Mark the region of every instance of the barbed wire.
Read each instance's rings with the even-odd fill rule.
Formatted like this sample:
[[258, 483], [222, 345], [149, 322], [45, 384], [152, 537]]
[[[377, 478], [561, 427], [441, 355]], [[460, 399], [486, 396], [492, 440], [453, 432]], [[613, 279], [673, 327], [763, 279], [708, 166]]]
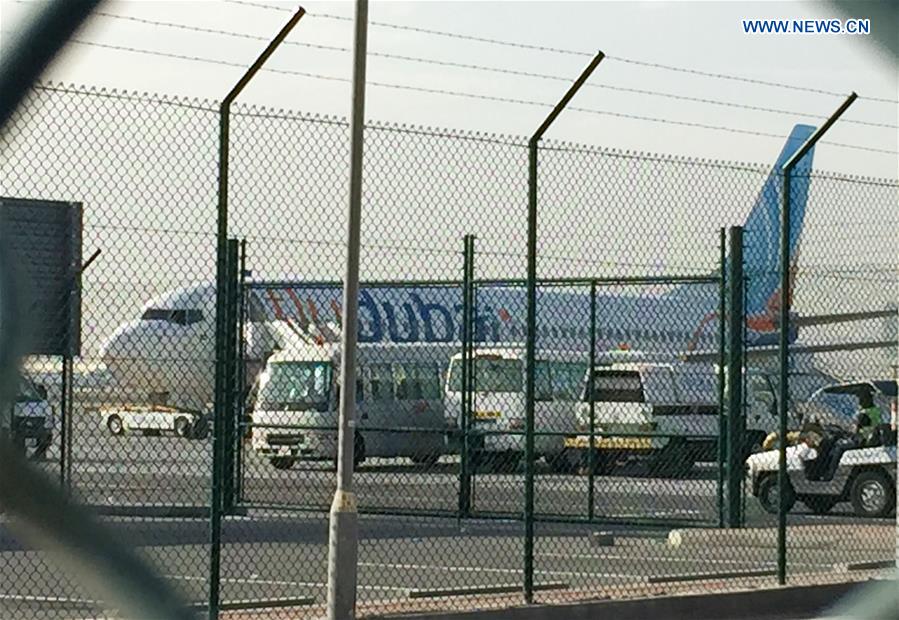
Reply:
[[[820, 118], [827, 118], [823, 115], [817, 115], [802, 111], [789, 110], [679, 94], [654, 90], [620, 86], [609, 84], [588, 82], [584, 87], [665, 98], [675, 100], [760, 112], [794, 116], [814, 116]], [[435, 66], [439, 66], [547, 80], [567, 83], [571, 80], [564, 76], [492, 66], [374, 51], [369, 51], [368, 56]], [[234, 31], [189, 25], [97, 11], [95, 15], [112, 19], [118, 19], [158, 27], [163, 27], [263, 42], [267, 41], [267, 37]], [[351, 53], [351, 48], [324, 44], [298, 41], [283, 41], [284, 45], [344, 53]], [[861, 120], [845, 119], [844, 123], [883, 128], [899, 129], [899, 125]]]
[[[672, 125], [682, 126], [779, 139], [784, 138], [781, 134], [687, 121], [683, 121], [589, 108], [569, 106], [568, 110], [597, 115], [602, 115]], [[551, 108], [553, 103], [451, 90], [374, 81], [366, 81], [370, 86], [457, 97], [546, 108]], [[75, 44], [148, 55], [234, 67], [245, 68], [243, 63], [203, 57], [131, 47], [72, 38], [70, 42]], [[263, 67], [262, 71], [343, 83], [350, 83], [351, 79], [303, 71]], [[844, 148], [895, 155], [895, 151], [823, 140], [819, 143]]]
[[[606, 55], [606, 59], [638, 66], [696, 75], [709, 78], [727, 80], [825, 95], [844, 97], [847, 93], [748, 77], [700, 70], [618, 56]], [[370, 20], [369, 25], [450, 38], [484, 43], [528, 50], [586, 57], [593, 57], [596, 52], [530, 44], [512, 41], [394, 23]], [[225, 2], [283, 12], [291, 12], [292, 9], [246, 0], [225, 0]], [[350, 17], [327, 13], [310, 13], [310, 17], [346, 22], [353, 21]], [[897, 104], [899, 99], [894, 99], [860, 95], [859, 99], [884, 103]]]

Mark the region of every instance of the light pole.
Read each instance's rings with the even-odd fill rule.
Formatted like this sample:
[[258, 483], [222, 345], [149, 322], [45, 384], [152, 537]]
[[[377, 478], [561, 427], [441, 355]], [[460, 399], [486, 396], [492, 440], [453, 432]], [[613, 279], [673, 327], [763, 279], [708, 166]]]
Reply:
[[344, 282], [341, 369], [338, 433], [337, 486], [330, 511], [328, 575], [328, 620], [349, 620], [355, 617], [355, 603], [357, 568], [358, 522], [356, 499], [353, 489], [355, 406], [355, 360], [357, 336], [363, 146], [368, 0], [356, 0], [355, 7], [350, 150], [350, 180], [346, 274]]

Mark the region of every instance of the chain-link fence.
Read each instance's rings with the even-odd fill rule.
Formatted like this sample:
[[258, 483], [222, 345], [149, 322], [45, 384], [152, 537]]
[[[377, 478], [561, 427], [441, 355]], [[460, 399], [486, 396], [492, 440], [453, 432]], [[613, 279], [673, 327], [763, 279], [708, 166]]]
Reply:
[[[527, 150], [523, 139], [373, 123], [366, 128], [354, 480], [360, 509], [359, 612], [519, 604], [527, 576], [542, 600], [646, 595], [688, 588], [774, 585], [784, 559], [788, 583], [864, 578], [894, 558], [895, 445], [888, 433], [895, 394], [891, 364], [896, 348], [896, 182], [816, 173], [794, 184], [794, 279], [789, 386], [790, 478], [796, 507], [787, 514], [786, 555], [778, 552], [776, 457], [771, 466], [780, 399], [777, 345], [779, 180], [769, 167], [622, 152], [551, 142], [540, 149], [537, 330], [529, 334], [525, 317]], [[320, 613], [326, 594], [328, 511], [333, 494], [346, 196], [347, 126], [342, 120], [255, 107], [234, 107], [231, 125], [228, 299], [232, 347], [226, 369], [227, 407], [215, 414], [218, 109], [212, 103], [47, 84], [37, 87], [0, 144], [0, 196], [82, 203], [84, 253], [102, 252], [79, 278], [83, 303], [81, 355], [72, 360], [29, 357], [22, 373], [45, 388], [55, 412], [51, 445], [26, 447], [36, 464], [98, 513], [126, 543], [133, 544], [198, 607], [219, 598], [222, 608], [254, 607], [274, 618]], [[3, 533], [1, 610], [11, 617], [105, 617], [103, 607], [42, 555]], [[826, 458], [855, 422], [862, 386], [840, 395], [819, 391], [834, 384], [875, 380], [881, 437], [854, 468]], [[745, 221], [741, 260], [735, 261], [721, 230]], [[529, 371], [535, 378], [534, 425], [527, 425], [525, 387]], [[525, 463], [527, 434], [534, 436], [534, 468]], [[535, 339], [536, 364], [526, 364], [527, 337]], [[526, 519], [537, 522], [533, 540], [524, 538]], [[210, 527], [211, 514], [222, 517], [221, 533]], [[534, 493], [534, 512], [525, 515], [527, 493]], [[209, 557], [221, 558], [213, 579]]]

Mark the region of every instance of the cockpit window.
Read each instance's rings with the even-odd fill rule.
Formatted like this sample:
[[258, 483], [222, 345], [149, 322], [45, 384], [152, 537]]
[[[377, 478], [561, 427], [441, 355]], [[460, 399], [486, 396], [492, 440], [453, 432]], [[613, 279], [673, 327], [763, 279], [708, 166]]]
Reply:
[[203, 319], [203, 314], [201, 310], [195, 309], [173, 309], [151, 308], [145, 311], [141, 316], [141, 320], [148, 321], [163, 321], [184, 326], [201, 322]]

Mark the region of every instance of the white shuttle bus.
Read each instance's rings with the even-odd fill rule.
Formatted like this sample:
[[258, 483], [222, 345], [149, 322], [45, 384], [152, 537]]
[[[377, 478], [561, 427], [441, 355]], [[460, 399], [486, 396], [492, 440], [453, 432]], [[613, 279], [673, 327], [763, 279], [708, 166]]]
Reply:
[[[524, 454], [526, 358], [526, 348], [518, 346], [477, 348], [473, 351], [473, 393], [469, 440], [472, 461], [488, 463], [497, 469], [514, 470]], [[535, 457], [543, 457], [554, 470], [567, 471], [575, 464], [566, 451], [564, 433], [574, 432], [575, 409], [580, 398], [588, 365], [586, 352], [538, 350], [536, 354], [535, 381], [535, 432], [555, 433], [546, 435], [535, 434]], [[462, 352], [452, 355], [446, 385], [447, 416], [455, 416], [457, 426], [461, 427], [462, 403]]]
[[[371, 457], [406, 457], [419, 464], [433, 464], [446, 452], [446, 422], [442, 387], [447, 361], [455, 347], [447, 344], [408, 344], [379, 343], [357, 345], [355, 465]], [[256, 452], [268, 458], [277, 469], [289, 469], [298, 459], [336, 461], [341, 348], [339, 343], [312, 344], [294, 341], [270, 357], [259, 379], [258, 391], [252, 414], [252, 446]]]

